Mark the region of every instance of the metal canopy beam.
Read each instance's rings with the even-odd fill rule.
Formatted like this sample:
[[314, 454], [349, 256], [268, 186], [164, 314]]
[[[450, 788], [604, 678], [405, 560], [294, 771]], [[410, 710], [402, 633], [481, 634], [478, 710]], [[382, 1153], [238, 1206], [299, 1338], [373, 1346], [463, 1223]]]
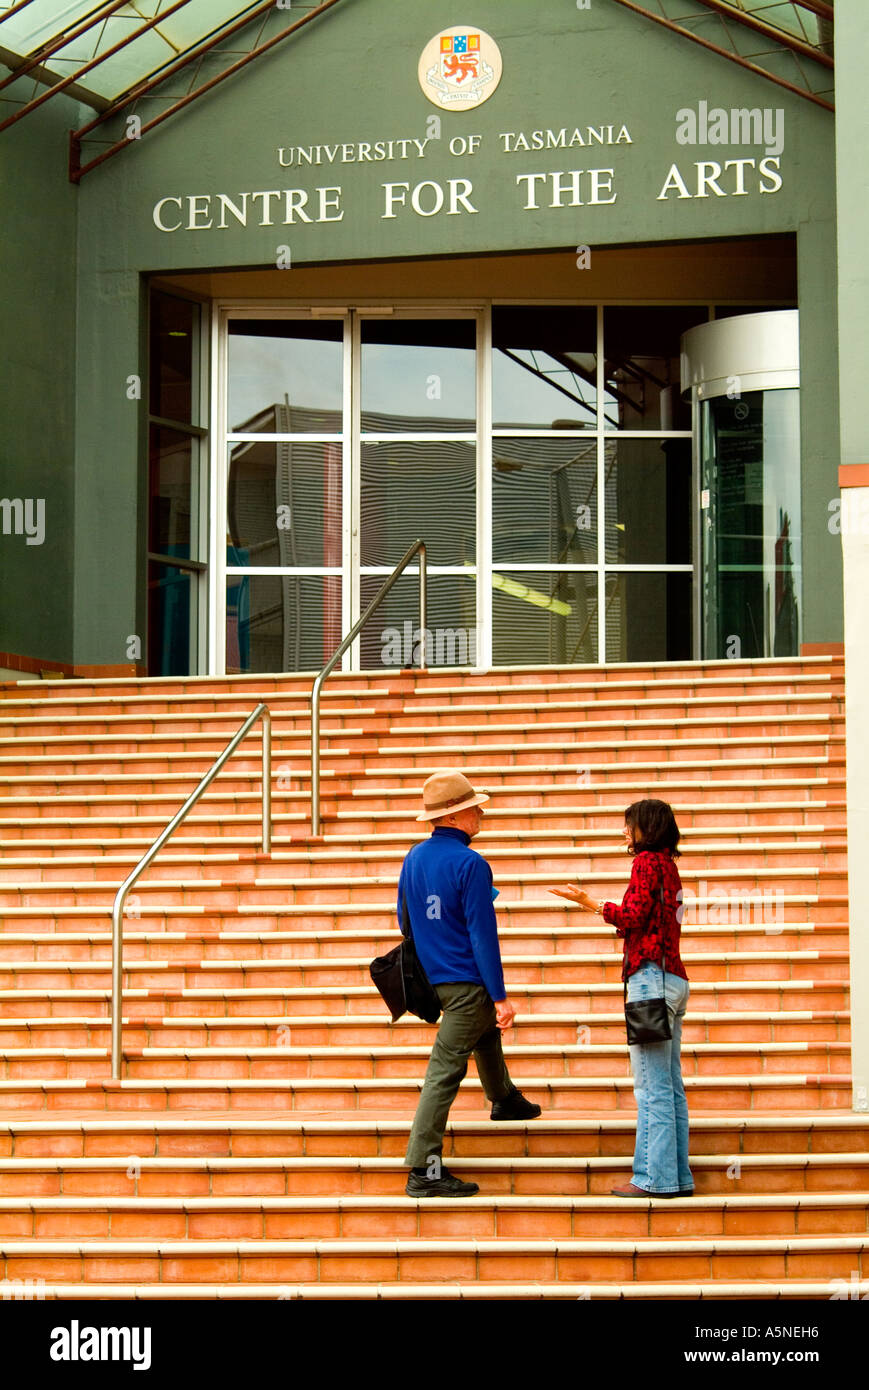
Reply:
[[[67, 95], [98, 112], [104, 112], [109, 106], [109, 100], [74, 81], [70, 80], [65, 87]], [[59, 73], [40, 65], [29, 72], [28, 76], [38, 83], [55, 89], [59, 83]], [[0, 46], [0, 63], [13, 70], [20, 64], [22, 56]], [[7, 121], [0, 129], [13, 122]], [[13, 75], [18, 76], [17, 71]]]
[[[704, 38], [673, 20], [646, 8], [635, 0], [614, 0], [619, 4], [633, 12], [658, 24], [741, 66], [745, 69], [831, 112], [835, 109], [832, 103], [810, 91], [786, 80], [755, 63]], [[736, 11], [730, 11], [732, 17], [736, 18]], [[708, 0], [699, 0], [705, 5]]]
[[2, 18], [4, 21], [8, 18], [16, 14], [28, 6], [33, 0], [18, 0], [18, 3], [14, 4], [3, 14]]
[[265, 0], [255, 8], [248, 10], [244, 15], [222, 25], [207, 38], [197, 43], [172, 61], [115, 98], [104, 115], [73, 134], [79, 140], [94, 129], [103, 121], [118, 113], [140, 96], [148, 94], [171, 76], [202, 56], [212, 48], [274, 8], [274, 0]]
[[[15, 123], [41, 105], [51, 97], [66, 89], [72, 94], [78, 78], [114, 55], [141, 35], [162, 22], [188, 3], [190, 0], [176, 0], [176, 3], [147, 22], [108, 49], [90, 60], [72, 74], [61, 80], [53, 79], [54, 83], [48, 90], [32, 100], [13, 115], [0, 124], [0, 132]], [[100, 104], [94, 108], [101, 113], [105, 113], [112, 103], [107, 98], [100, 99]]]
[[724, 17], [732, 19], [799, 54], [832, 69], [834, 65], [833, 57], [809, 43], [758, 17], [754, 13], [735, 8], [725, 0], [699, 0], [708, 8]]
[[799, 7], [807, 10], [823, 18], [834, 21], [834, 9], [831, 3], [827, 3], [827, 0], [795, 0]]
[[[84, 175], [124, 149], [129, 148], [132, 142], [125, 137], [82, 166], [81, 161], [81, 138], [138, 97], [151, 91], [169, 76], [192, 61], [261, 14], [274, 8], [274, 0], [268, 0], [243, 20], [222, 31], [166, 68], [160, 77], [142, 84], [111, 106], [108, 110], [84, 127], [71, 133], [69, 176], [72, 181], [78, 183]], [[333, 7], [341, 0], [323, 0], [320, 4], [283, 30], [189, 93], [141, 127], [140, 135], [143, 136], [202, 95], [236, 73], [289, 36]]]
[[0, 81], [0, 91], [19, 77], [25, 75], [35, 67], [81, 36], [96, 25], [109, 18], [116, 12], [127, 4], [129, 0], [111, 0], [98, 10], [91, 13], [90, 17], [67, 31], [62, 31], [26, 57], [13, 74]]

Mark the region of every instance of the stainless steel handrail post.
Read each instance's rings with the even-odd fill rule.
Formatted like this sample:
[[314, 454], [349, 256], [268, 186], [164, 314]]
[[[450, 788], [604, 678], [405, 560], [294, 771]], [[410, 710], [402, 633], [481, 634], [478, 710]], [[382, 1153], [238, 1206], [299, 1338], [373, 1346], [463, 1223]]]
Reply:
[[259, 718], [263, 719], [262, 739], [263, 801], [262, 826], [263, 853], [271, 853], [271, 719], [269, 708], [262, 701], [246, 720], [182, 806], [118, 889], [112, 909], [112, 1000], [111, 1055], [112, 1080], [120, 1080], [122, 1056], [123, 962], [123, 910], [128, 892], [216, 776]]
[[425, 542], [420, 537], [409, 548], [388, 577], [376, 595], [316, 678], [312, 690], [311, 723], [311, 823], [312, 835], [319, 836], [321, 826], [320, 803], [320, 696], [324, 682], [369, 619], [378, 608], [414, 556], [419, 553], [420, 603], [420, 634], [419, 665], [421, 670], [426, 668], [426, 633], [427, 587], [426, 552]]
[[264, 854], [271, 854], [272, 826], [271, 763], [272, 722], [270, 710], [263, 704], [257, 708], [261, 708], [262, 724], [262, 844]]
[[427, 635], [427, 576], [426, 553], [425, 545], [421, 544], [419, 555], [419, 596], [420, 624], [419, 665], [420, 669], [426, 669]]

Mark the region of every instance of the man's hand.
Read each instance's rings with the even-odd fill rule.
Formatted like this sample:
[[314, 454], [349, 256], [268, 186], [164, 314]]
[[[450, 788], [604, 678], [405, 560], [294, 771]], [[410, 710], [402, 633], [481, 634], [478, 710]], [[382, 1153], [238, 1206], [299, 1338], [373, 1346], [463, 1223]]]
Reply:
[[498, 1028], [502, 1031], [505, 1031], [512, 1027], [516, 1012], [515, 1008], [509, 998], [494, 1003]]

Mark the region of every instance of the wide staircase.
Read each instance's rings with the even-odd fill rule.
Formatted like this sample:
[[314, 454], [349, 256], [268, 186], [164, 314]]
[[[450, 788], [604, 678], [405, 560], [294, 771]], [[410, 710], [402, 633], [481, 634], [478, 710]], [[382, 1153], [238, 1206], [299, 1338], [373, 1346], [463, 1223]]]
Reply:
[[[323, 838], [310, 839], [309, 681], [291, 677], [9, 684], [0, 688], [0, 1283], [8, 1296], [122, 1298], [547, 1298], [844, 1297], [869, 1286], [869, 1119], [850, 1110], [842, 663], [830, 658], [786, 661], [333, 676], [323, 697]], [[505, 1046], [514, 1080], [544, 1111], [537, 1122], [493, 1124], [472, 1065], [455, 1104], [444, 1150], [451, 1167], [482, 1190], [467, 1201], [407, 1199], [402, 1155], [435, 1029], [408, 1017], [391, 1026], [366, 965], [398, 940], [393, 904], [400, 861], [422, 828], [413, 822], [425, 776], [458, 765], [492, 796], [477, 846], [493, 865], [506, 980], [519, 1015]], [[683, 955], [693, 988], [682, 1044], [697, 1195], [690, 1199], [618, 1201], [609, 1190], [630, 1177], [635, 1114], [621, 1008], [620, 947], [611, 929], [547, 892], [547, 886], [580, 878], [594, 897], [620, 898], [630, 870], [620, 833], [627, 802], [649, 794], [672, 802], [682, 831]], [[110, 1079], [111, 904], [117, 887], [260, 698], [274, 715], [274, 852], [261, 855], [259, 739], [247, 740], [131, 893], [125, 915], [124, 1078]]]

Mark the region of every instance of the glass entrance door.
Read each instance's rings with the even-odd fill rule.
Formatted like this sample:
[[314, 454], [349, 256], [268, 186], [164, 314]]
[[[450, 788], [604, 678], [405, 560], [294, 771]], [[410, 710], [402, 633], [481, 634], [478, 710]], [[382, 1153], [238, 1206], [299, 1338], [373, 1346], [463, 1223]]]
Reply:
[[412, 665], [417, 644], [425, 639], [430, 665], [473, 665], [477, 660], [478, 411], [477, 316], [472, 310], [448, 315], [372, 310], [298, 314], [250, 309], [227, 312], [222, 334], [223, 386], [218, 406], [224, 422], [225, 450], [215, 470], [214, 515], [224, 519], [212, 546], [216, 605], [224, 619], [213, 627], [215, 669], [228, 674], [319, 670], [415, 538], [426, 539], [429, 576], [429, 632], [418, 633], [417, 570], [407, 571], [348, 656], [363, 669]]
[[226, 674], [319, 670], [340, 642], [344, 617], [344, 461], [346, 456], [345, 325], [342, 318], [323, 320], [272, 313], [230, 316], [224, 337], [226, 446], [219, 477], [218, 515], [226, 521], [215, 541], [215, 569], [224, 573], [222, 659]]
[[425, 316], [409, 313], [371, 316], [363, 311], [354, 327], [355, 402], [353, 426], [358, 460], [354, 504], [359, 520], [356, 558], [359, 578], [358, 609], [364, 609], [401, 556], [418, 536], [426, 541], [429, 581], [427, 633], [418, 635], [417, 570], [407, 570], [360, 638], [359, 660], [363, 669], [414, 664], [416, 642], [425, 640], [428, 665], [474, 665], [477, 658], [477, 506], [478, 491], [477, 326], [476, 315]]

